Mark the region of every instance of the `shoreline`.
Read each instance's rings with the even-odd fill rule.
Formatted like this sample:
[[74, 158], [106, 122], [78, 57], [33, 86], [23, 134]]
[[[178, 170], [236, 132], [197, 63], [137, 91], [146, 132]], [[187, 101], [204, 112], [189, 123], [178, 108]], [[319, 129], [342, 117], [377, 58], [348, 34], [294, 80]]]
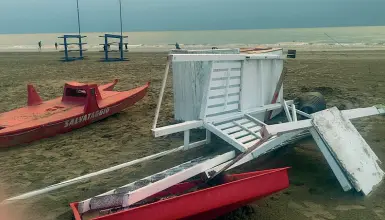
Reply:
[[[265, 47], [282, 48], [284, 51], [289, 49], [293, 49], [299, 51], [380, 51], [385, 50], [385, 45], [367, 46], [351, 46], [329, 45], [313, 45], [315, 46], [306, 45], [302, 46], [296, 45], [291, 46], [287, 45], [237, 45], [237, 47], [233, 47], [224, 45], [214, 45], [210, 46], [190, 46], [182, 47], [182, 49], [191, 50], [197, 50], [210, 49], [213, 47], [217, 47], [218, 49], [241, 48]], [[42, 51], [38, 51], [37, 49], [0, 49], [0, 53], [54, 53], [63, 53], [65, 52], [60, 52], [61, 48], [57, 50], [53, 48], [42, 48]], [[140, 52], [138, 53], [146, 52], [150, 53], [157, 52], [163, 52], [165, 53], [176, 48], [173, 46], [164, 47], [162, 46], [153, 46], [149, 47], [144, 47], [128, 48], [128, 53], [133, 52]], [[102, 53], [96, 48], [90, 48], [84, 53]]]

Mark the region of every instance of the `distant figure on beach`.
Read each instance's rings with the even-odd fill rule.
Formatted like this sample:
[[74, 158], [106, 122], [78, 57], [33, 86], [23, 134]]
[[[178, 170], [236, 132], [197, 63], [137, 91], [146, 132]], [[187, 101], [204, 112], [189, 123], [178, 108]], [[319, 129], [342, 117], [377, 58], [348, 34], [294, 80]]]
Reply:
[[177, 50], [178, 49], [181, 49], [178, 43], [176, 42], [175, 46]]
[[38, 43], [38, 48], [40, 52], [42, 47], [42, 42], [40, 40]]
[[128, 50], [128, 43], [125, 43], [125, 50]]
[[55, 47], [56, 51], [58, 49], [58, 45], [56, 41], [55, 43]]

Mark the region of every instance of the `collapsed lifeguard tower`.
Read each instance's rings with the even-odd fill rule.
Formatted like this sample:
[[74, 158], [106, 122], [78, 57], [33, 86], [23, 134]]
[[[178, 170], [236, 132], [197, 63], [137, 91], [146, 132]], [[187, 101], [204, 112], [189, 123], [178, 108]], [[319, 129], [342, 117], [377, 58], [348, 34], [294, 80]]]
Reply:
[[[306, 136], [312, 136], [344, 191], [353, 189], [367, 196], [382, 180], [385, 174], [378, 165], [378, 158], [353, 125], [350, 120], [367, 116], [385, 114], [385, 106], [381, 105], [340, 111], [335, 107], [308, 114], [298, 109], [292, 100], [283, 100], [282, 74], [285, 57], [282, 49], [250, 50], [228, 50], [218, 51], [181, 51], [169, 55], [155, 114], [152, 130], [154, 136], [158, 137], [180, 132], [184, 132], [184, 142], [182, 146], [118, 165], [80, 177], [50, 186], [40, 190], [9, 199], [10, 201], [27, 198], [79, 182], [88, 178], [177, 152], [191, 149], [210, 143], [212, 133], [235, 148], [223, 154], [205, 155], [171, 168], [76, 203], [72, 204], [79, 217], [85, 213], [100, 210], [124, 210], [117, 214], [122, 216], [138, 203], [195, 176], [200, 175], [209, 180], [222, 172], [234, 168]], [[157, 128], [158, 119], [169, 71], [172, 64], [175, 119], [182, 122]], [[194, 129], [206, 129], [205, 139], [190, 143], [190, 131]], [[282, 112], [287, 120], [282, 123], [266, 124], [271, 112], [273, 116]], [[249, 188], [239, 187], [237, 192], [247, 194]], [[104, 219], [120, 219], [108, 214]], [[271, 179], [271, 184], [278, 183], [279, 179]], [[262, 185], [252, 185], [256, 189]], [[220, 193], [226, 194], [226, 190]]]

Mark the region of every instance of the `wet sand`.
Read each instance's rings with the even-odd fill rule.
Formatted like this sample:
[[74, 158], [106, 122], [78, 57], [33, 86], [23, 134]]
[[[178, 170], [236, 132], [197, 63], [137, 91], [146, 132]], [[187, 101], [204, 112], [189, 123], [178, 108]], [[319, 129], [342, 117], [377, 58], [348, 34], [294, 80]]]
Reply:
[[[0, 53], [0, 113], [26, 105], [26, 83], [33, 83], [44, 100], [61, 96], [64, 83], [68, 81], [107, 83], [116, 78], [120, 79], [115, 90], [127, 90], [151, 82], [148, 95], [134, 106], [118, 114], [84, 128], [65, 134], [21, 146], [0, 150], [0, 188], [6, 192], [0, 195], [0, 199], [33, 190], [71, 178], [182, 145], [182, 135], [172, 135], [165, 138], [153, 138], [150, 131], [166, 60], [166, 53], [129, 53], [130, 61], [107, 63], [99, 62], [102, 53], [87, 53], [88, 60], [66, 63], [58, 61], [62, 55], [58, 53]], [[252, 204], [223, 217], [223, 219], [313, 219], [319, 220], [340, 219], [385, 219], [385, 184], [380, 185], [371, 196], [366, 197], [354, 192], [343, 192], [332, 172], [311, 139], [307, 139], [272, 153], [262, 162], [251, 162], [233, 171], [252, 171], [258, 169], [290, 166], [290, 187], [286, 190]], [[300, 93], [308, 91], [319, 91], [325, 95], [329, 106], [336, 106], [341, 109], [370, 106], [385, 103], [385, 51], [337, 51], [299, 52], [297, 59], [287, 61], [286, 65], [289, 71], [284, 83], [284, 95], [286, 99], [294, 98]], [[70, 202], [82, 200], [201, 155], [231, 149], [228, 145], [214, 138], [212, 144], [180, 154], [172, 155], [97, 177], [83, 183], [61, 189], [52, 193], [34, 198], [16, 206], [26, 208], [29, 213], [23, 212], [23, 219], [71, 219], [71, 213], [69, 207]], [[381, 160], [385, 161], [385, 117], [376, 116], [358, 120], [353, 122]], [[161, 112], [159, 125], [164, 125], [173, 122], [173, 114], [171, 80], [169, 80]], [[203, 138], [204, 134], [198, 131], [193, 133], [193, 138]]]

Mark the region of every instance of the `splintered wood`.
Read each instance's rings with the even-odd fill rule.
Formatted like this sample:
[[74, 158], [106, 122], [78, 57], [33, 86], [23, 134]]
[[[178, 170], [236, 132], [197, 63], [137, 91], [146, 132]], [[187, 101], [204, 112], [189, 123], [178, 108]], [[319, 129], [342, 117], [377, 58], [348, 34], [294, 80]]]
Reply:
[[350, 119], [344, 117], [340, 111], [335, 107], [313, 114], [312, 124], [332, 154], [338, 164], [344, 171], [346, 176], [357, 191], [361, 191], [367, 196], [379, 182], [380, 183], [384, 175], [384, 173], [378, 165], [379, 160], [378, 158], [357, 130], [349, 120]]

